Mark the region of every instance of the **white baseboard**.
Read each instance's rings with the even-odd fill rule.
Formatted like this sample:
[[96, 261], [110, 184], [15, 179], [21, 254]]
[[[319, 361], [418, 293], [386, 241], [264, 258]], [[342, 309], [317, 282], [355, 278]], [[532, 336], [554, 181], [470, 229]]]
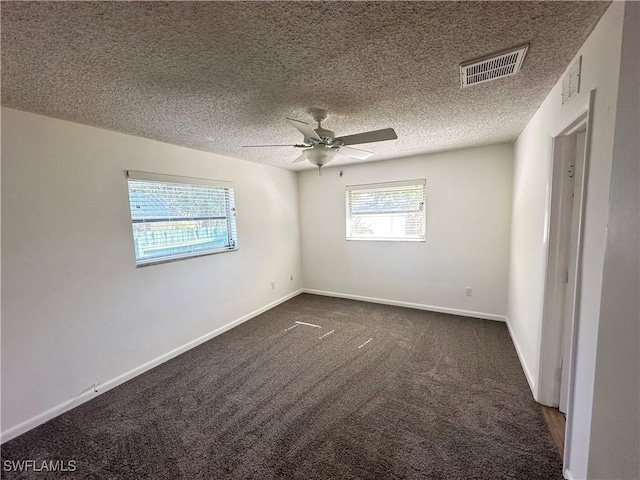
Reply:
[[348, 294], [311, 289], [304, 288], [302, 292], [306, 293], [334, 297], [343, 298], [362, 301], [410, 308], [469, 317], [506, 322], [506, 317], [501, 315], [472, 311], [414, 303], [387, 299]]
[[533, 398], [537, 400], [537, 395], [535, 381], [524, 360], [520, 347], [509, 322], [507, 318], [506, 322], [509, 333], [513, 344], [514, 344], [518, 357], [526, 378], [531, 390]]
[[87, 401], [92, 399], [113, 388], [201, 344], [250, 319], [302, 293], [304, 289], [299, 289], [235, 320], [150, 361], [131, 370], [117, 377], [99, 384], [97, 392], [91, 387], [75, 397], [0, 433], [0, 443], [6, 442], [46, 422]]

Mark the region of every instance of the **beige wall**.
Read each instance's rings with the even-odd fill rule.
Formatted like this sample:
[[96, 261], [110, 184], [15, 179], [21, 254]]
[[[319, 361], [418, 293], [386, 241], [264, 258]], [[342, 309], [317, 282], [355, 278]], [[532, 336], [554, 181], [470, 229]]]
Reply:
[[613, 158], [602, 294], [598, 334], [592, 417], [591, 440], [589, 450], [588, 479], [640, 479], [640, 252], [640, 136], [640, 67], [639, 63], [640, 49], [640, 3], [628, 2], [625, 7], [622, 53]]
[[[512, 164], [512, 144], [505, 144], [419, 156], [403, 159], [324, 169], [321, 178], [315, 169], [300, 173], [299, 183], [304, 279], [305, 288], [355, 297], [364, 297], [455, 313], [467, 313], [486, 318], [503, 319], [506, 312], [506, 297], [509, 243]], [[413, 179], [426, 178], [426, 242], [345, 241], [345, 186], [349, 185]], [[473, 297], [465, 296], [465, 287], [473, 287]]]
[[579, 310], [576, 353], [576, 366], [573, 385], [575, 402], [569, 406], [567, 463], [565, 467], [574, 479], [586, 478], [589, 448], [594, 380], [607, 220], [609, 212], [609, 200], [617, 101], [624, 2], [613, 2], [575, 57], [582, 55], [582, 71], [579, 96], [564, 106], [561, 105], [561, 79], [553, 88], [515, 143], [514, 190], [511, 233], [511, 245], [508, 318], [516, 345], [521, 353], [525, 369], [529, 371], [534, 381], [534, 394], [538, 399], [537, 384], [540, 373], [539, 367], [545, 352], [541, 341], [543, 314], [543, 299], [547, 256], [549, 200], [552, 158], [552, 134], [558, 127], [569, 123], [576, 114], [576, 106], [585, 105], [591, 89], [596, 89], [593, 113], [591, 152], [587, 174], [586, 201], [583, 235], [581, 291]]
[[[93, 396], [90, 386], [97, 381], [111, 387], [185, 345], [269, 305], [301, 287], [297, 179], [295, 172], [246, 162], [14, 110], [2, 108], [2, 427], [4, 440], [60, 413], [68, 401], [85, 392], [76, 404]], [[240, 250], [136, 269], [125, 169], [234, 181]]]

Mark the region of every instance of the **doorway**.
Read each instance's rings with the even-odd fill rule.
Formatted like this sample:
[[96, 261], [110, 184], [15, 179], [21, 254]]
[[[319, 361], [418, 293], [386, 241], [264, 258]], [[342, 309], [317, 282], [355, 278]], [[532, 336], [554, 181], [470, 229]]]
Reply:
[[[590, 122], [595, 91], [589, 94], [588, 104], [568, 120], [552, 134], [553, 160], [550, 178], [545, 238], [547, 242], [547, 259], [544, 292], [544, 305], [541, 338], [541, 350], [537, 401], [541, 404], [557, 408], [567, 416], [567, 425], [571, 423], [572, 385], [576, 339], [579, 328], [579, 310], [581, 267], [581, 250], [587, 176], [590, 147]], [[571, 438], [565, 439], [565, 460]]]
[[586, 140], [586, 124], [582, 124], [576, 132], [556, 139], [557, 142], [562, 142], [564, 151], [562, 157], [563, 168], [562, 177], [563, 182], [561, 195], [558, 255], [557, 263], [562, 277], [557, 283], [558, 307], [562, 329], [560, 379], [560, 387], [558, 405], [559, 411], [566, 415], [568, 408], [568, 396], [570, 373], [571, 336], [573, 328], [576, 297], [576, 275], [580, 209], [582, 193], [582, 183], [576, 180], [582, 178], [583, 174]]

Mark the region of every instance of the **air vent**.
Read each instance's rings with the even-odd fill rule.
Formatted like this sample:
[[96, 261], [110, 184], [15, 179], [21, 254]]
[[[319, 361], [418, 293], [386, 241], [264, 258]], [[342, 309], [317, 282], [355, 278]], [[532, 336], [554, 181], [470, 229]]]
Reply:
[[569, 68], [563, 78], [561, 99], [563, 105], [577, 96], [580, 90], [581, 62], [581, 55]]
[[460, 65], [460, 76], [462, 88], [513, 75], [519, 72], [524, 58], [528, 48], [528, 44], [516, 48], [464, 63]]

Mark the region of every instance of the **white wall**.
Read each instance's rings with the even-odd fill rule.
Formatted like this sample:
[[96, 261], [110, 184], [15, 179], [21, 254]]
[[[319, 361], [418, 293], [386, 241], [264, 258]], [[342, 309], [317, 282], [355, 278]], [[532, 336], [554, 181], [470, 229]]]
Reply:
[[[512, 165], [512, 144], [504, 144], [365, 164], [323, 169], [323, 175], [319, 178], [317, 170], [304, 171], [299, 174], [299, 185], [304, 283], [306, 289], [413, 304], [443, 311], [470, 312], [477, 316], [500, 319], [505, 316], [509, 242]], [[426, 242], [345, 241], [345, 185], [426, 178]], [[474, 288], [472, 297], [465, 297], [466, 286]]]
[[[577, 343], [575, 381], [575, 404], [570, 405], [571, 445], [567, 455], [570, 460], [567, 466], [573, 478], [586, 478], [591, 416], [591, 408], [600, 304], [611, 169], [620, 60], [621, 37], [624, 3], [613, 2], [578, 53], [582, 58], [581, 93], [563, 108], [561, 104], [561, 80], [556, 84], [515, 143], [514, 185], [509, 286], [508, 318], [515, 342], [521, 352], [524, 364], [536, 381], [539, 375], [544, 284], [547, 248], [547, 222], [552, 152], [551, 131], [570, 120], [574, 114], [572, 106], [583, 104], [592, 89], [597, 89], [593, 113], [591, 153], [586, 194], [586, 207], [583, 237], [583, 262], [578, 324], [579, 328]], [[535, 384], [533, 394], [537, 397]]]
[[[190, 342], [285, 297], [301, 288], [297, 175], [292, 172], [9, 109], [2, 109], [2, 426], [4, 440], [60, 412], [57, 407], [81, 393], [96, 381], [118, 383], [119, 377]], [[127, 169], [234, 181], [240, 250], [136, 269], [125, 173]], [[270, 281], [276, 281], [276, 290], [271, 290]]]
[[640, 63], [640, 3], [630, 1], [625, 7], [622, 52], [611, 181], [608, 229], [604, 266], [593, 402], [591, 437], [588, 467], [588, 478], [601, 480], [610, 479], [640, 479], [640, 250], [640, 143], [638, 136], [640, 129]]

